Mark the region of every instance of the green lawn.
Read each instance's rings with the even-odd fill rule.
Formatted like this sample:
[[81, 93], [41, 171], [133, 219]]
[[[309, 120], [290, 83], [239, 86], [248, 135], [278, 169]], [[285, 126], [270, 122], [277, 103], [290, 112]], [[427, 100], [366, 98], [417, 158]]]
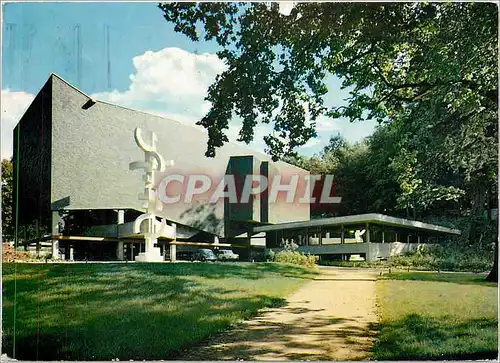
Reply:
[[[313, 276], [311, 272], [300, 267], [273, 263], [249, 263], [221, 264], [199, 263], [159, 264], [90, 264], [3, 264], [3, 352], [12, 357], [13, 345], [16, 351], [15, 358], [27, 360], [109, 360], [115, 358], [124, 359], [173, 359], [182, 350], [216, 332], [222, 331], [238, 321], [253, 315], [263, 307], [278, 306], [284, 303], [283, 297], [291, 293]], [[16, 308], [14, 310], [14, 291], [16, 291]], [[14, 317], [16, 322], [14, 336]]]
[[379, 336], [374, 348], [374, 358], [378, 360], [469, 359], [496, 358], [498, 345], [498, 285], [484, 282], [485, 275], [458, 273], [395, 273], [386, 275], [377, 282], [377, 295], [380, 317]]

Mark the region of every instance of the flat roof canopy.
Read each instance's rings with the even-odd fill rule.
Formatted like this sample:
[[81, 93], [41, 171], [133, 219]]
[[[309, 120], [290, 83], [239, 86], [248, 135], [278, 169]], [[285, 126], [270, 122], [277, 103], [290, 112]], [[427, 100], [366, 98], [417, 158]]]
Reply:
[[306, 228], [306, 227], [333, 226], [360, 224], [368, 223], [409, 229], [435, 233], [442, 233], [447, 234], [460, 235], [461, 231], [457, 229], [453, 229], [432, 224], [411, 220], [393, 217], [381, 214], [370, 213], [368, 214], [352, 215], [348, 216], [328, 218], [310, 220], [261, 226], [254, 227], [252, 232], [268, 232], [280, 230]]

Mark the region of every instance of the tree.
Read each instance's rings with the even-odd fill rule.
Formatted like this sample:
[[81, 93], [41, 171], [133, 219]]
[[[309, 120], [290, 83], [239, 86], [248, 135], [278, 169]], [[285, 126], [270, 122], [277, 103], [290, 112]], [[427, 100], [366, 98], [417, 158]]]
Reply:
[[[321, 113], [336, 117], [344, 116], [352, 120], [375, 119], [381, 121], [409, 111], [408, 105], [434, 98], [450, 103], [456, 98], [455, 107], [461, 116], [467, 114], [460, 108], [471, 108], [474, 100], [490, 109], [495, 106], [498, 90], [497, 81], [497, 7], [492, 3], [298, 3], [288, 16], [280, 14], [278, 3], [164, 3], [159, 5], [166, 20], [175, 23], [175, 29], [195, 41], [200, 39], [199, 22], [204, 32], [204, 40], [215, 40], [222, 49], [217, 54], [228, 66], [209, 89], [207, 99], [213, 106], [199, 124], [207, 128], [209, 135], [207, 155], [213, 157], [216, 148], [228, 140], [225, 133], [233, 113], [243, 119], [239, 140], [250, 142], [253, 137], [253, 129], [258, 122], [273, 123], [275, 132], [265, 138], [270, 153], [276, 157], [288, 154], [315, 135], [314, 121]], [[343, 86], [351, 88], [351, 96], [347, 106], [324, 105], [324, 95], [328, 92], [324, 79], [331, 73], [343, 79]]]
[[[288, 16], [280, 14], [278, 3], [165, 3], [159, 5], [166, 20], [175, 24], [175, 29], [197, 42], [203, 30], [205, 40], [215, 40], [221, 49], [217, 54], [227, 64], [227, 70], [220, 74], [209, 88], [206, 98], [212, 105], [209, 111], [198, 123], [208, 130], [207, 156], [214, 156], [217, 148], [224, 144], [230, 119], [235, 115], [242, 119], [239, 141], [251, 142], [254, 129], [259, 122], [273, 125], [273, 133], [265, 137], [268, 151], [275, 159], [294, 154], [294, 150], [315, 135], [315, 121], [318, 116], [346, 117], [353, 121], [374, 119], [382, 123], [395, 124], [392, 131], [397, 132], [399, 149], [392, 165], [398, 176], [396, 181], [404, 194], [398, 200], [399, 206], [407, 205], [416, 214], [433, 205], [462, 198], [472, 216], [480, 216], [488, 206], [497, 175], [498, 124], [498, 9], [494, 3], [298, 3]], [[325, 80], [330, 74], [339, 77], [351, 94], [346, 104], [325, 105], [325, 95], [328, 91]], [[470, 218], [469, 239], [477, 239], [477, 224]]]
[[372, 187], [366, 191], [371, 201], [370, 204], [371, 208], [370, 212], [375, 212], [394, 215], [402, 215], [401, 208], [398, 209], [397, 198], [400, 194], [400, 186], [397, 180], [397, 176], [392, 167], [392, 163], [399, 151], [398, 143], [399, 135], [391, 125], [381, 125], [377, 127], [372, 135], [368, 137], [369, 149], [369, 159], [367, 163], [367, 178], [372, 181]]
[[342, 197], [342, 203], [334, 208], [311, 208], [311, 217], [314, 218], [375, 212], [386, 213], [395, 209], [395, 201], [399, 189], [390, 168], [392, 154], [387, 147], [392, 145], [390, 140], [387, 136], [387, 126], [376, 129], [376, 133], [366, 140], [352, 145], [340, 135], [333, 135], [328, 143], [320, 153], [309, 158], [301, 156], [284, 158], [284, 160], [309, 171], [314, 175], [334, 175], [336, 195]]
[[2, 193], [1, 191], [2, 199], [2, 237], [5, 241], [6, 236], [11, 236], [14, 234], [13, 219], [13, 211], [12, 207], [13, 199], [13, 169], [12, 162], [4, 158], [1, 163], [1, 169]]

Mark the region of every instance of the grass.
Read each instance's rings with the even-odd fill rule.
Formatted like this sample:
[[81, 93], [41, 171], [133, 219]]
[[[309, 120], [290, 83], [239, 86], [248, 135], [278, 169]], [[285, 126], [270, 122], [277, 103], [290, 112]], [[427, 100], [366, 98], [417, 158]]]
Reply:
[[[3, 264], [3, 352], [12, 357], [15, 344], [15, 358], [26, 360], [57, 360], [163, 359], [173, 359], [183, 350], [217, 332], [223, 331], [239, 321], [254, 315], [262, 308], [282, 305], [286, 301], [282, 298], [291, 293], [313, 276], [312, 272], [298, 266], [268, 263], [211, 264], [205, 263], [152, 264], [88, 264]], [[14, 293], [17, 289], [16, 306], [16, 321], [14, 337]]]
[[459, 359], [492, 359], [498, 357], [498, 285], [483, 281], [486, 275], [459, 273], [428, 273], [414, 272], [387, 274], [377, 282], [377, 297], [381, 321], [378, 327], [379, 337], [373, 348], [374, 358], [378, 360], [436, 360]]
[[344, 267], [363, 268], [387, 268], [388, 266], [387, 262], [375, 261], [376, 262], [362, 261], [349, 261], [331, 260], [333, 261], [325, 260], [319, 260], [317, 265], [328, 266]]
[[480, 285], [493, 287], [497, 287], [497, 283], [490, 282], [486, 281], [486, 274], [474, 273], [451, 273], [445, 272], [441, 273], [429, 272], [395, 272], [389, 274], [383, 275], [384, 279], [398, 280], [427, 281], [434, 281], [470, 285]]

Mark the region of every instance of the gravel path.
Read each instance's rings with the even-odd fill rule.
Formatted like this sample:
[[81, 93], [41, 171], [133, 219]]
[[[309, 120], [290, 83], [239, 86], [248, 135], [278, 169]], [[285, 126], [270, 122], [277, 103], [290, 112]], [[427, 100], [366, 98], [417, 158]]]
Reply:
[[202, 346], [192, 348], [178, 359], [184, 360], [355, 360], [370, 359], [370, 350], [375, 332], [370, 329], [370, 324], [377, 321], [375, 310], [375, 284], [377, 272], [365, 269], [320, 267], [321, 275], [301, 288], [295, 293], [287, 298], [287, 304], [283, 307], [264, 310], [256, 317], [244, 322], [236, 328], [212, 338]]

